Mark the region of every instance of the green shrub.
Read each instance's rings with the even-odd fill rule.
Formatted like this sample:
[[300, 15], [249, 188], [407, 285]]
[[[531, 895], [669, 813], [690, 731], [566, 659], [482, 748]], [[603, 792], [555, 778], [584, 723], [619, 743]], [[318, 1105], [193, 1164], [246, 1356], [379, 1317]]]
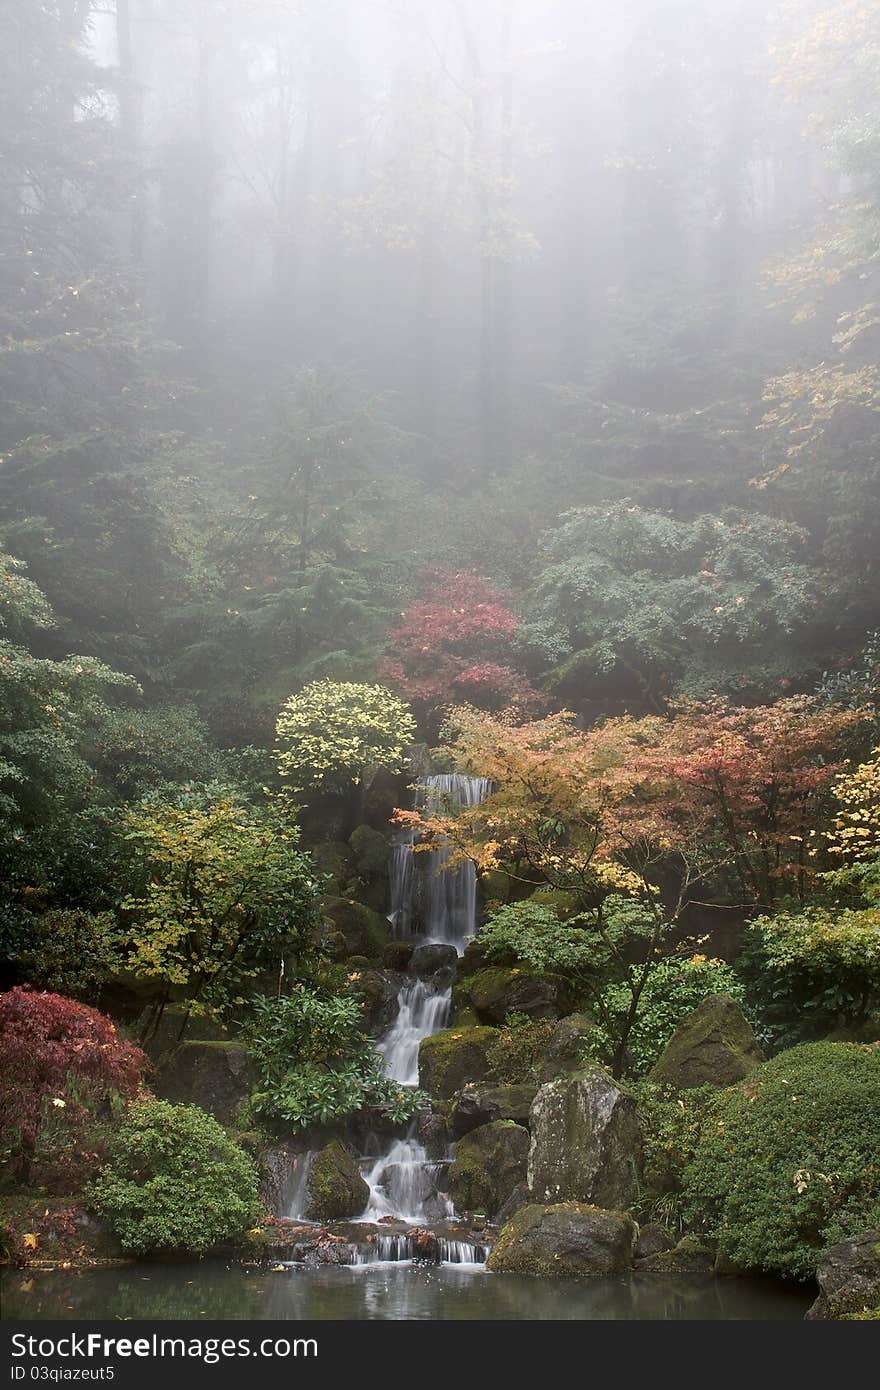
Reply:
[[95, 914], [75, 909], [55, 909], [31, 919], [26, 928], [20, 960], [32, 985], [92, 1004], [99, 998], [102, 986], [122, 965], [118, 926], [113, 913], [105, 912]]
[[295, 792], [313, 788], [344, 790], [361, 782], [369, 769], [384, 768], [395, 773], [403, 770], [405, 748], [415, 737], [416, 725], [408, 706], [382, 685], [339, 682], [327, 679], [313, 682], [285, 702], [278, 717], [276, 755], [279, 772]]
[[863, 909], [839, 909], [814, 908], [757, 919], [752, 927], [741, 967], [749, 998], [764, 1027], [765, 1040], [775, 1048], [813, 1039], [840, 1027], [859, 1028], [880, 1006], [880, 907], [874, 906]]
[[249, 1031], [251, 1048], [262, 1074], [252, 1103], [257, 1114], [300, 1127], [337, 1120], [368, 1106], [382, 1106], [395, 1123], [413, 1117], [421, 1102], [421, 1094], [384, 1077], [379, 1055], [363, 1031], [361, 1002], [351, 996], [330, 994], [300, 985], [289, 996], [256, 999]]
[[[722, 994], [742, 1003], [744, 996], [743, 986], [730, 966], [723, 961], [694, 956], [689, 958], [669, 957], [659, 961], [652, 969], [640, 996], [637, 1015], [627, 1038], [627, 1047], [630, 1059], [628, 1070], [632, 1076], [642, 1076], [654, 1064], [682, 1018], [709, 996]], [[602, 990], [597, 1011], [598, 1025], [589, 1035], [588, 1045], [591, 1056], [604, 1063], [613, 1061], [616, 1042], [633, 997], [629, 984], [613, 983]]]
[[776, 1056], [738, 1085], [721, 1092], [709, 1103], [694, 1154], [684, 1170], [687, 1215], [718, 1239], [719, 1253], [742, 1269], [764, 1270], [802, 1278], [811, 1277], [823, 1248], [880, 1224], [880, 1047], [828, 1042], [805, 1044]]
[[232, 1141], [217, 1121], [196, 1107], [153, 1100], [133, 1103], [114, 1137], [107, 1164], [87, 1195], [91, 1207], [107, 1217], [123, 1248], [137, 1255], [164, 1252], [204, 1253], [222, 1241], [242, 1235], [260, 1215], [257, 1172], [250, 1158]]
[[682, 1091], [643, 1079], [633, 1083], [630, 1089], [637, 1099], [644, 1138], [644, 1186], [636, 1214], [640, 1221], [659, 1221], [671, 1227], [683, 1226], [683, 1172], [696, 1151], [707, 1104], [719, 1094], [717, 1087], [709, 1085]]
[[512, 1014], [508, 1016], [497, 1038], [490, 1047], [487, 1054], [491, 1078], [501, 1084], [516, 1084], [540, 1080], [542, 1056], [556, 1025], [554, 1019], [532, 1020], [528, 1016]]

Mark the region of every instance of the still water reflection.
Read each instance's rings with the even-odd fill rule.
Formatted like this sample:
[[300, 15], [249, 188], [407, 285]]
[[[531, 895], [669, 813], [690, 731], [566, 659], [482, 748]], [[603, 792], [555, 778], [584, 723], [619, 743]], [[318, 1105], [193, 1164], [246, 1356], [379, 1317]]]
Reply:
[[318, 1270], [250, 1268], [210, 1260], [203, 1263], [169, 1263], [84, 1271], [4, 1271], [1, 1282], [4, 1319], [124, 1318], [145, 1319], [359, 1319], [550, 1320], [773, 1320], [801, 1318], [811, 1300], [811, 1292], [756, 1280], [710, 1280], [646, 1276], [581, 1282], [540, 1280], [511, 1275], [493, 1275], [478, 1269], [397, 1265], [361, 1268], [327, 1267]]

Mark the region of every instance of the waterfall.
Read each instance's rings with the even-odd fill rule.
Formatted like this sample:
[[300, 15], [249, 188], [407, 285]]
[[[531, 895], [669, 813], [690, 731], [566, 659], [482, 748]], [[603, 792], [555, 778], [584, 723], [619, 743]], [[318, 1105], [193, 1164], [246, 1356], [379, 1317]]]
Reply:
[[[421, 943], [453, 946], [459, 955], [476, 930], [477, 890], [475, 868], [469, 862], [452, 869], [445, 868], [451, 852], [447, 847], [417, 855], [413, 853], [414, 834], [407, 831], [393, 843], [390, 858], [391, 900], [389, 918], [396, 936], [413, 938]], [[413, 1127], [405, 1139], [398, 1139], [363, 1169], [371, 1193], [363, 1219], [374, 1221], [393, 1216], [411, 1225], [452, 1218], [455, 1210], [440, 1186], [450, 1157], [431, 1160]], [[398, 995], [398, 1017], [376, 1047], [383, 1057], [385, 1074], [405, 1085], [418, 1086], [419, 1043], [447, 1026], [451, 1007], [451, 986], [441, 974], [442, 986], [420, 978], [404, 980]], [[430, 776], [416, 789], [415, 806], [426, 813], [455, 812], [479, 804], [491, 791], [490, 781], [454, 773]], [[462, 1255], [449, 1254], [449, 1261], [473, 1263]]]
[[[404, 939], [415, 936], [428, 943], [453, 944], [460, 954], [466, 941], [475, 932], [477, 891], [475, 867], [468, 862], [451, 869], [445, 868], [452, 852], [448, 847], [420, 854], [413, 854], [414, 831], [408, 830], [400, 833], [392, 846], [390, 859], [391, 903], [388, 917], [396, 936]], [[479, 804], [489, 795], [492, 785], [489, 780], [456, 773], [431, 775], [416, 787], [415, 808], [425, 814], [457, 813]]]
[[292, 1220], [305, 1219], [305, 1210], [308, 1204], [308, 1183], [315, 1155], [314, 1151], [310, 1150], [295, 1156], [286, 1185], [284, 1217]]
[[401, 988], [398, 997], [399, 1010], [395, 1021], [386, 1035], [377, 1045], [377, 1049], [384, 1058], [384, 1068], [386, 1075], [404, 1085], [417, 1086], [419, 1046], [422, 1039], [444, 1028], [447, 1024], [451, 1005], [451, 988], [436, 992], [428, 981], [418, 979], [406, 982]]

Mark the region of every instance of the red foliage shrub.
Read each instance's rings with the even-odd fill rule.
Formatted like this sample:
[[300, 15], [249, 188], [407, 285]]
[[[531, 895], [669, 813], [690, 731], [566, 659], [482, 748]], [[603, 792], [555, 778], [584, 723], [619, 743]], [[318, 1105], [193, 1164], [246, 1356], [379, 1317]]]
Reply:
[[139, 1091], [150, 1062], [138, 1046], [120, 1039], [112, 1022], [97, 1010], [56, 994], [17, 987], [0, 996], [0, 1137], [5, 1156], [22, 1181], [29, 1182], [37, 1144], [48, 1114], [52, 1114], [53, 1128], [59, 1131], [59, 1146], [76, 1148], [91, 1109], [114, 1093], [130, 1098]]
[[525, 676], [498, 659], [516, 632], [519, 620], [490, 581], [472, 571], [454, 573], [435, 571], [426, 574], [427, 592], [404, 612], [401, 626], [390, 635], [390, 651], [381, 668], [381, 675], [394, 684], [403, 696], [430, 711], [452, 703], [465, 701], [491, 710], [514, 706], [534, 713], [542, 701]]

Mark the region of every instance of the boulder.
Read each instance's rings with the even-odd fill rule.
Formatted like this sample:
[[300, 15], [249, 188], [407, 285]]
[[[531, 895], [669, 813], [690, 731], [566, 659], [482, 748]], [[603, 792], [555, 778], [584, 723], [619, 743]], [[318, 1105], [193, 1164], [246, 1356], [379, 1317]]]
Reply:
[[419, 1051], [419, 1083], [421, 1088], [438, 1098], [447, 1099], [463, 1088], [467, 1081], [482, 1081], [489, 1069], [488, 1052], [498, 1035], [498, 1029], [480, 1026], [470, 1026], [444, 1030], [422, 1040]]
[[580, 1050], [584, 1041], [595, 1026], [594, 1022], [588, 1015], [581, 1013], [574, 1013], [561, 1018], [557, 1024], [542, 1055], [542, 1081], [546, 1082], [554, 1079], [562, 1074], [578, 1070], [585, 1064]]
[[663, 1226], [658, 1223], [649, 1223], [640, 1227], [634, 1254], [636, 1261], [649, 1258], [660, 1253], [673, 1249], [676, 1244], [675, 1237]]
[[527, 1182], [523, 1181], [517, 1185], [503, 1204], [495, 1214], [494, 1221], [497, 1226], [504, 1227], [521, 1208], [530, 1204], [532, 1200], [529, 1191]]
[[418, 1139], [424, 1147], [429, 1159], [441, 1160], [446, 1158], [449, 1148], [449, 1134], [448, 1125], [444, 1116], [432, 1111], [421, 1111], [418, 1117], [417, 1124]]
[[637, 1242], [635, 1269], [641, 1273], [702, 1275], [707, 1277], [712, 1275], [715, 1261], [714, 1252], [695, 1236], [684, 1236], [673, 1248], [659, 1249], [647, 1255], [639, 1257], [639, 1246]]
[[318, 1152], [311, 1166], [308, 1181], [307, 1217], [312, 1220], [323, 1221], [343, 1220], [353, 1218], [363, 1211], [369, 1199], [369, 1187], [361, 1175], [356, 1161], [350, 1150], [338, 1140], [333, 1140]]
[[465, 1087], [457, 1097], [451, 1117], [452, 1136], [459, 1138], [480, 1126], [500, 1120], [510, 1120], [527, 1128], [529, 1124], [531, 1106], [537, 1091], [536, 1084], [525, 1084], [491, 1087], [475, 1085]]
[[869, 1313], [880, 1309], [880, 1229], [874, 1229], [834, 1245], [827, 1249], [821, 1257], [816, 1276], [820, 1291], [819, 1296], [805, 1316], [811, 1319], [834, 1319]]
[[377, 769], [364, 786], [361, 818], [363, 823], [380, 831], [386, 830], [396, 809], [408, 804], [408, 777], [404, 775], [396, 775], [385, 769]]
[[680, 1089], [687, 1089], [709, 1084], [724, 1087], [735, 1084], [757, 1068], [764, 1059], [751, 1027], [738, 1004], [728, 996], [716, 995], [706, 999], [694, 1010], [683, 1018], [649, 1074], [650, 1080]]
[[522, 1207], [502, 1229], [486, 1263], [490, 1271], [563, 1278], [604, 1277], [622, 1274], [630, 1268], [637, 1235], [637, 1225], [624, 1212], [602, 1209], [582, 1203], [568, 1202], [549, 1205], [532, 1204]]
[[329, 794], [325, 796], [315, 793], [302, 809], [300, 817], [302, 841], [305, 846], [312, 848], [327, 842], [344, 842], [350, 824], [351, 808], [346, 797]]
[[232, 1122], [249, 1099], [255, 1080], [255, 1070], [249, 1050], [239, 1042], [194, 1040], [184, 1042], [166, 1056], [153, 1081], [153, 1090], [158, 1097], [177, 1103], [195, 1104], [224, 1123]]
[[363, 824], [356, 827], [349, 838], [348, 845], [358, 874], [364, 879], [387, 879], [389, 855], [389, 840], [387, 835], [369, 825]]
[[344, 941], [344, 947], [340, 959], [355, 955], [361, 955], [370, 959], [380, 959], [389, 940], [389, 925], [387, 919], [366, 905], [350, 898], [324, 897], [321, 902], [321, 911], [330, 933], [338, 933]]
[[449, 1190], [458, 1211], [481, 1212], [490, 1217], [502, 1207], [517, 1186], [525, 1181], [528, 1160], [529, 1136], [526, 1129], [509, 1120], [499, 1120], [475, 1128], [458, 1142], [456, 1154], [448, 1175]]
[[454, 992], [455, 1007], [472, 1008], [482, 1023], [502, 1024], [510, 1013], [524, 1014], [533, 1019], [557, 1018], [562, 1011], [559, 984], [552, 980], [528, 974], [514, 967], [486, 967], [459, 981]]
[[536, 1201], [582, 1202], [615, 1209], [625, 1209], [636, 1201], [640, 1187], [643, 1136], [635, 1099], [620, 1088], [602, 1067], [594, 1064], [572, 1075], [542, 1085], [531, 1108], [531, 1144], [528, 1175], [529, 1185]]
[[441, 971], [448, 972], [450, 982], [458, 960], [458, 954], [454, 946], [441, 943], [430, 943], [418, 946], [412, 952], [408, 968], [411, 973], [422, 979], [430, 978]]
[[411, 942], [399, 940], [392, 940], [385, 946], [382, 956], [382, 963], [387, 968], [399, 972], [403, 972], [407, 970], [415, 948]]
[[378, 1037], [390, 1027], [399, 1012], [399, 977], [393, 972], [368, 966], [353, 972], [357, 977], [354, 983], [363, 1000], [363, 1030], [371, 1036]]
[[330, 876], [331, 883], [327, 891], [338, 894], [344, 892], [356, 877], [355, 858], [347, 843], [341, 841], [324, 841], [313, 848], [310, 853], [318, 874]]

